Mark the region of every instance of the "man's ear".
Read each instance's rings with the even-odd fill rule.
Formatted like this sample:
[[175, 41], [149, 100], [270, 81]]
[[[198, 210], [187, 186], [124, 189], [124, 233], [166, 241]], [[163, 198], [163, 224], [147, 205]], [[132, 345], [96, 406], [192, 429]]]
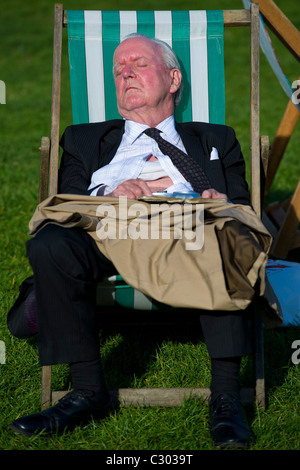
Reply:
[[170, 71], [171, 78], [172, 80], [170, 89], [170, 93], [176, 93], [180, 86], [182, 79], [182, 75], [179, 69], [178, 69], [175, 68]]

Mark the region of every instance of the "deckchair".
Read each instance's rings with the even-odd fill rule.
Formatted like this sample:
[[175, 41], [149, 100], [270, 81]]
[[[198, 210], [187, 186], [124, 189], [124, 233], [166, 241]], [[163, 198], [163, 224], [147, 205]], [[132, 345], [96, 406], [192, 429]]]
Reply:
[[[294, 57], [300, 62], [300, 32], [272, 0], [256, 0], [260, 8], [260, 45], [283, 90], [289, 99], [270, 149], [264, 192], [265, 201], [279, 167], [289, 141], [294, 131], [300, 115], [300, 106], [297, 92], [293, 92], [293, 88], [298, 85], [300, 77], [291, 85], [282, 69], [266, 27], [269, 26], [274, 33]], [[272, 202], [265, 207], [262, 216], [262, 220], [273, 237], [273, 243], [271, 251], [272, 256], [282, 259], [287, 257], [289, 252], [300, 247], [300, 233], [299, 229], [300, 217], [300, 180], [299, 180], [292, 196], [284, 201]], [[250, 0], [242, 0], [245, 7], [250, 5]]]
[[[251, 62], [251, 193], [253, 207], [259, 216], [261, 215], [261, 201], [260, 188], [262, 159], [266, 163], [269, 148], [268, 139], [259, 137], [259, 12], [256, 4], [251, 5], [251, 10], [223, 11], [136, 11], [64, 11], [62, 4], [55, 4], [51, 136], [42, 138], [41, 151], [40, 201], [57, 193], [57, 177], [59, 162], [59, 135], [62, 40], [63, 27], [68, 29], [68, 40], [73, 119], [74, 123], [101, 121], [118, 117], [114, 95], [111, 57], [122, 36], [136, 31], [160, 38], [171, 44], [177, 53], [184, 69], [184, 79], [188, 84], [180, 107], [176, 110], [178, 120], [195, 120], [218, 123], [225, 123], [224, 41], [223, 39], [224, 27], [237, 26], [246, 26], [250, 28]], [[193, 388], [191, 389], [122, 389], [111, 391], [112, 396], [119, 399], [122, 404], [139, 404], [168, 406], [179, 405], [184, 397], [192, 395], [209, 397], [209, 389]], [[141, 309], [150, 309], [157, 308], [152, 301], [139, 292], [135, 292], [118, 277], [106, 281], [107, 296], [120, 308], [128, 306]], [[256, 400], [263, 408], [265, 402], [264, 387], [263, 347], [262, 324], [257, 316], [255, 339], [256, 379], [254, 388], [242, 389], [242, 401], [247, 402]], [[42, 409], [57, 401], [65, 392], [57, 392], [51, 390], [51, 366], [43, 366], [42, 371]], [[195, 73], [198, 80], [192, 80]]]

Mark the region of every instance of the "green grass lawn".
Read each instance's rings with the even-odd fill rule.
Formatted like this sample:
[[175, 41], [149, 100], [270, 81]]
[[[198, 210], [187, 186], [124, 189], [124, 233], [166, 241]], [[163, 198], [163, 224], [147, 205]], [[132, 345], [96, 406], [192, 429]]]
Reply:
[[[36, 340], [19, 340], [11, 336], [6, 327], [7, 312], [17, 295], [19, 285], [31, 272], [26, 255], [25, 243], [28, 238], [28, 223], [38, 201], [39, 149], [41, 137], [49, 135], [50, 129], [53, 16], [54, 3], [44, 0], [25, 2], [18, 0], [2, 0], [0, 22], [0, 79], [6, 83], [7, 96], [5, 105], [0, 105], [0, 156], [1, 160], [0, 183], [0, 211], [1, 221], [0, 240], [1, 268], [0, 339], [6, 345], [6, 364], [0, 364], [0, 450], [75, 450], [196, 450], [213, 449], [209, 433], [207, 404], [191, 398], [179, 408], [122, 408], [101, 424], [94, 422], [84, 428], [63, 436], [27, 438], [15, 435], [8, 427], [9, 422], [20, 416], [40, 410], [40, 370]], [[209, 359], [199, 334], [187, 328], [183, 331], [145, 328], [141, 330], [102, 332], [103, 338], [102, 356], [109, 387], [153, 386], [157, 387], [210, 386]], [[251, 450], [300, 450], [299, 426], [299, 392], [300, 378], [299, 367], [291, 362], [292, 342], [300, 339], [299, 327], [264, 331], [267, 407], [264, 411], [253, 406], [247, 408], [247, 416], [256, 437]], [[227, 123], [236, 129], [247, 163], [249, 162], [249, 62], [248, 29], [234, 28], [225, 32], [227, 93]], [[272, 141], [287, 103], [287, 98], [263, 55], [261, 53], [261, 135], [269, 135]], [[292, 194], [299, 178], [299, 122], [273, 183], [268, 200], [282, 200]], [[244, 6], [240, 0], [181, 1], [177, 0], [149, 1], [143, 2], [143, 9], [239, 9]], [[101, 2], [72, 0], [64, 4], [64, 9], [137, 9], [137, 4], [130, 0], [106, 1]], [[66, 56], [66, 42], [64, 39], [62, 88], [61, 131], [72, 122]], [[272, 34], [281, 64], [291, 84], [299, 75], [299, 65]], [[300, 25], [299, 7], [294, 0], [276, 0], [277, 4], [299, 29]], [[69, 385], [68, 369], [64, 366], [54, 366], [53, 385], [55, 389], [61, 389]], [[249, 386], [252, 379], [252, 357], [246, 357], [243, 362], [241, 377], [243, 385]]]

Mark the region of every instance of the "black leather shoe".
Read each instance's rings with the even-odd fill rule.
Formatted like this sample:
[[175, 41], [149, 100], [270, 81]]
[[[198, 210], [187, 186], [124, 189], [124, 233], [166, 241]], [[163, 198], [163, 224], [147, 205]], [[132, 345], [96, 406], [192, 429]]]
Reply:
[[223, 448], [245, 448], [253, 437], [253, 434], [248, 427], [239, 399], [229, 394], [220, 394], [214, 401], [210, 403], [210, 430], [215, 446]]
[[9, 427], [20, 434], [24, 434], [29, 437], [42, 432], [46, 434], [59, 434], [66, 430], [71, 431], [77, 426], [87, 424], [92, 417], [96, 419], [102, 419], [108, 415], [113, 410], [113, 406], [111, 402], [105, 405], [99, 406], [94, 406], [90, 400], [82, 392], [71, 391], [66, 395], [54, 406], [44, 411], [15, 420]]
[[35, 306], [35, 301], [33, 279], [33, 275], [23, 281], [19, 288], [19, 295], [13, 306], [11, 308], [8, 313], [7, 320], [7, 326], [12, 335], [22, 339], [34, 336], [37, 332], [37, 324]]

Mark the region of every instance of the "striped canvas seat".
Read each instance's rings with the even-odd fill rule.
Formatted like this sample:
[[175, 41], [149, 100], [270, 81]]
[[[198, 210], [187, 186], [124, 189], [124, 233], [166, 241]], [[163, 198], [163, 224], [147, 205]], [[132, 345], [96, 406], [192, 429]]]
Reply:
[[184, 90], [181, 103], [176, 110], [176, 120], [180, 122], [199, 121], [224, 124], [225, 118], [224, 48], [223, 37], [224, 28], [223, 11], [94, 11], [67, 11], [71, 93], [74, 124], [88, 122], [97, 122], [111, 119], [120, 118], [117, 108], [112, 70], [112, 59], [114, 51], [120, 41], [129, 33], [138, 32], [163, 40], [169, 44], [177, 54], [183, 69]]
[[[182, 68], [184, 87], [180, 105], [176, 108], [175, 117], [178, 122], [200, 121], [221, 124], [225, 124], [224, 39], [223, 11], [76, 11], [68, 10], [67, 15], [69, 62], [73, 120], [74, 124], [97, 122], [120, 118], [117, 108], [115, 88], [112, 70], [112, 61], [114, 50], [126, 35], [137, 32], [163, 40], [169, 44], [177, 54]], [[100, 304], [128, 307], [145, 310], [158, 309], [159, 305], [140, 292], [133, 289], [124, 282], [120, 276], [113, 276], [98, 286], [98, 297]]]
[[172, 310], [175, 308], [159, 303], [136, 289], [134, 289], [126, 283], [120, 275], [116, 275], [107, 278], [97, 286], [97, 305], [105, 305], [109, 307], [121, 306], [122, 307], [140, 310]]

